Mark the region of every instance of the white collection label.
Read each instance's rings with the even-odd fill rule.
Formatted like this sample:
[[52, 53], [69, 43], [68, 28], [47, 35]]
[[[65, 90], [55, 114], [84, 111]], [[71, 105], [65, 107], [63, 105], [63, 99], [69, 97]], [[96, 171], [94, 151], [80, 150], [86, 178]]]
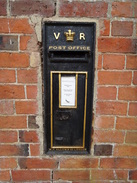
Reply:
[[76, 95], [75, 97], [76, 91], [76, 80], [75, 76], [72, 76], [68, 77], [62, 76], [61, 79], [61, 106], [73, 106], [74, 108], [75, 104], [75, 99]]

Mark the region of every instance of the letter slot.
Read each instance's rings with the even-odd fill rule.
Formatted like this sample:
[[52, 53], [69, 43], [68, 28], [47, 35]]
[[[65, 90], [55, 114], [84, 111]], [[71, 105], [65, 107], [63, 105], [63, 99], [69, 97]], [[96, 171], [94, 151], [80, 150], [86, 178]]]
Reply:
[[50, 154], [86, 154], [90, 153], [91, 137], [92, 115], [93, 98], [94, 78], [94, 71], [95, 49], [95, 37], [96, 27], [95, 23], [83, 23], [61, 22], [45, 22], [43, 28], [43, 50], [44, 62], [43, 69], [44, 99], [44, 120], [45, 134], [44, 147], [45, 153]]

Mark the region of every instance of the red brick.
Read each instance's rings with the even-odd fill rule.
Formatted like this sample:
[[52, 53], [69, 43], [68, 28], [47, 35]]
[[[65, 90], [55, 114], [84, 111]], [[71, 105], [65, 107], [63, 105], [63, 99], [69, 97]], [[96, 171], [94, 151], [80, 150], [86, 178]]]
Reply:
[[94, 135], [94, 142], [101, 143], [101, 142], [108, 143], [106, 142], [110, 143], [108, 142], [115, 143], [122, 143], [124, 142], [124, 138], [125, 134], [124, 132], [111, 130], [107, 131], [101, 130], [95, 130]]
[[4, 86], [0, 86], [0, 92], [1, 90], [0, 95], [0, 99], [24, 99], [25, 97], [24, 86], [16, 85], [2, 85]]
[[18, 141], [18, 135], [16, 131], [0, 131], [0, 143], [13, 143]]
[[137, 71], [134, 72], [133, 80], [133, 84], [137, 85]]
[[10, 19], [4, 18], [0, 18], [0, 25], [2, 25], [4, 26], [0, 26], [0, 33], [19, 33], [23, 34], [24, 33], [29, 34], [33, 33], [33, 30], [29, 23], [28, 19], [24, 18], [23, 19], [9, 18]]
[[133, 157], [131, 156], [136, 157], [137, 155], [137, 146], [125, 145], [116, 145], [114, 148], [114, 156], [120, 156], [118, 157], [123, 156], [124, 156]]
[[94, 155], [97, 156], [111, 156], [112, 154], [112, 150], [113, 146], [109, 144], [102, 144], [96, 145], [95, 143], [94, 148]]
[[136, 39], [124, 38], [99, 38], [98, 41], [98, 51], [101, 52], [119, 53], [136, 53], [136, 45], [137, 41]]
[[100, 161], [100, 168], [109, 169], [135, 169], [137, 165], [137, 160], [132, 158], [133, 159], [127, 158], [102, 158]]
[[125, 56], [123, 55], [107, 54], [106, 53], [103, 57], [103, 69], [107, 70], [112, 69], [110, 70], [114, 69], [119, 70], [123, 70], [125, 65]]
[[69, 2], [60, 0], [59, 13], [60, 16], [71, 17], [105, 17], [107, 16], [108, 4], [104, 2], [92, 2], [88, 3], [78, 2]]
[[100, 129], [110, 129], [114, 128], [114, 117], [101, 116], [97, 116], [95, 119], [95, 125], [94, 123], [95, 128]]
[[29, 66], [29, 56], [28, 54], [20, 53], [0, 53], [0, 67], [9, 68], [25, 68]]
[[60, 168], [70, 168], [68, 169], [75, 168], [97, 168], [98, 166], [98, 159], [88, 158], [70, 158], [66, 159], [68, 158], [63, 158], [62, 160], [61, 158], [60, 164]]
[[122, 71], [124, 72], [120, 71], [122, 72], [118, 71], [117, 72], [115, 71], [99, 71], [98, 74], [98, 84], [103, 85], [103, 84], [106, 85], [106, 84], [111, 85], [130, 85], [131, 83], [132, 77], [132, 73], [130, 72], [126, 72]]
[[137, 118], [133, 118], [131, 117], [132, 118], [127, 117], [129, 118], [125, 117], [118, 117], [116, 123], [116, 129], [125, 130], [137, 130]]
[[97, 69], [102, 69], [102, 55], [98, 55], [98, 64]]
[[137, 103], [130, 103], [129, 106], [129, 115], [132, 116], [137, 116]]
[[20, 36], [20, 50], [27, 50], [27, 45], [31, 38], [30, 36]]
[[6, 9], [7, 5], [7, 2], [5, 0], [1, 0], [0, 3], [0, 16], [5, 16], [7, 13]]
[[132, 36], [133, 32], [133, 22], [125, 21], [113, 21], [112, 24], [112, 28], [111, 32], [112, 30], [112, 35], [115, 36]]
[[112, 12], [111, 13], [113, 17], [133, 17], [132, 3], [130, 2], [113, 2], [112, 5]]
[[12, 173], [13, 181], [41, 181], [50, 180], [50, 171], [48, 170], [13, 170]]
[[130, 171], [129, 172], [129, 180], [137, 180], [137, 170], [132, 170]]
[[28, 156], [28, 145], [26, 144], [24, 145], [0, 145], [0, 150], [1, 148], [0, 155], [1, 156]]
[[17, 74], [18, 82], [21, 83], [37, 83], [37, 71], [33, 69], [28, 69], [30, 70], [18, 70]]
[[12, 83], [16, 81], [15, 74], [15, 70], [10, 70], [4, 69], [6, 70], [0, 70], [0, 83]]
[[19, 102], [15, 102], [16, 109], [16, 113], [19, 114], [37, 114], [38, 110], [37, 102], [31, 101], [17, 101]]
[[40, 144], [30, 144], [30, 152], [31, 156], [40, 156]]
[[133, 144], [137, 144], [137, 132], [127, 132], [125, 142], [128, 143]]
[[22, 129], [27, 128], [27, 120], [25, 116], [0, 116], [0, 129]]
[[49, 159], [44, 158], [40, 159], [36, 158], [22, 158], [20, 159], [19, 160], [19, 164], [21, 169], [52, 169], [57, 168], [57, 161], [55, 159], [51, 158], [52, 159], [48, 158]]
[[127, 57], [127, 61], [126, 68], [128, 69], [137, 70], [137, 55], [133, 56], [134, 55], [130, 55], [128, 56]]
[[97, 102], [96, 107], [96, 112], [97, 114], [112, 115], [126, 115], [127, 111], [127, 103], [119, 102]]
[[0, 171], [0, 181], [10, 181], [10, 172], [8, 171]]
[[137, 17], [137, 2], [135, 2], [134, 5], [134, 16]]
[[125, 100], [130, 101], [128, 100], [132, 101], [136, 101], [137, 99], [137, 87], [120, 87], [119, 90], [118, 95], [118, 99], [121, 100]]
[[33, 142], [34, 143], [39, 141], [38, 136], [36, 131], [21, 131], [20, 130], [19, 135], [20, 142]]
[[10, 115], [14, 113], [13, 102], [11, 101], [0, 101], [0, 114]]
[[76, 180], [89, 180], [90, 173], [89, 170], [57, 170], [53, 172], [53, 179], [56, 180], [62, 179], [63, 180], [71, 180], [69, 181]]
[[37, 95], [37, 86], [31, 85], [33, 86], [27, 86], [27, 98], [30, 99], [36, 99]]
[[[15, 1], [11, 2], [11, 14], [14, 15], [28, 15], [35, 14], [44, 15], [44, 17], [50, 17], [54, 15], [55, 8], [54, 1], [47, 1], [49, 0], [40, 1], [36, 0], [34, 4], [34, 1], [32, 0], [28, 0], [30, 1], [25, 0], [21, 0], [19, 1]], [[33, 3], [33, 7], [32, 5]]]
[[0, 168], [3, 169], [12, 169], [17, 167], [17, 162], [15, 158], [1, 158], [0, 161]]
[[100, 35], [103, 36], [109, 36], [110, 28], [110, 20], [100, 20], [99, 23], [100, 31]]
[[116, 87], [98, 87], [97, 92], [97, 98], [101, 100], [115, 100], [116, 99], [117, 89]]

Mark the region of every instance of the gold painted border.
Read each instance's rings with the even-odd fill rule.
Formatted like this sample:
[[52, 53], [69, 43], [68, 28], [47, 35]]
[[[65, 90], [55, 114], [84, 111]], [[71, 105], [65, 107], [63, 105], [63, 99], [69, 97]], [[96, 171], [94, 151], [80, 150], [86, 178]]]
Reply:
[[[75, 74], [75, 82], [76, 80], [75, 85], [75, 106], [61, 106], [61, 74], [63, 73], [59, 73], [59, 108], [67, 108], [65, 109], [70, 108], [68, 109], [73, 108], [71, 109], [76, 108], [77, 108], [77, 95], [78, 81], [78, 73]], [[67, 74], [68, 74], [68, 73], [67, 72]]]
[[[51, 94], [50, 101], [51, 119], [51, 150], [58, 149], [58, 150], [61, 149], [79, 149], [83, 150], [84, 149], [85, 151], [85, 137], [86, 121], [86, 114], [87, 98], [87, 85], [88, 73], [83, 71], [78, 71], [80, 72], [76, 71], [51, 71], [50, 74], [50, 90]], [[84, 122], [83, 129], [83, 145], [81, 146], [53, 146], [53, 74], [58, 74], [60, 75], [59, 78], [60, 79], [62, 73], [63, 74], [76, 74], [78, 79], [78, 74], [84, 74], [86, 75], [85, 80], [85, 97], [84, 112], [84, 119], [83, 124]]]

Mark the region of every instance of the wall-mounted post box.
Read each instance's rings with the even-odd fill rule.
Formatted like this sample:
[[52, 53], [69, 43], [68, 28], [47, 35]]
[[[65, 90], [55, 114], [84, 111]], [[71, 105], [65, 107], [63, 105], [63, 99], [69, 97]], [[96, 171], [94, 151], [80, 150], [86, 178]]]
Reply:
[[56, 154], [60, 153], [65, 154], [85, 154], [90, 152], [92, 110], [94, 79], [94, 66], [95, 44], [95, 23], [76, 23], [54, 22], [44, 23], [43, 33], [44, 55], [44, 96], [45, 140], [45, 151], [48, 153]]

